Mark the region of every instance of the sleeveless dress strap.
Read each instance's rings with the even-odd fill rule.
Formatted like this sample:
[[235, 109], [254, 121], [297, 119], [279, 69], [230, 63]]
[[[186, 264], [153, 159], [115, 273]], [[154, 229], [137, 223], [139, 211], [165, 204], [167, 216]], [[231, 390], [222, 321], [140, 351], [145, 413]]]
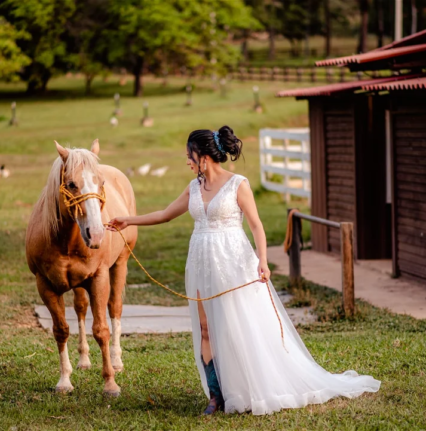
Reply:
[[236, 192], [241, 184], [245, 179], [250, 187], [250, 184], [248, 180], [245, 176], [238, 174], [236, 174], [235, 177], [236, 177], [234, 183], [234, 188]]

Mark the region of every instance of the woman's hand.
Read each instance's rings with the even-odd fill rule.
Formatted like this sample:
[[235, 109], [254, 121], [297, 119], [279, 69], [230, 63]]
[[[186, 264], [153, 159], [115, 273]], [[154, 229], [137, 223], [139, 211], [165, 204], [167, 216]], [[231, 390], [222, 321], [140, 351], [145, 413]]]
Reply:
[[[127, 217], [118, 217], [109, 221], [109, 224], [111, 224], [115, 226], [118, 230], [122, 230], [129, 226]], [[117, 230], [112, 227], [112, 226], [107, 226], [106, 229], [111, 231], [116, 232]]]
[[270, 275], [271, 273], [268, 267], [268, 265], [266, 261], [259, 261], [258, 270], [259, 278], [260, 278], [263, 280], [261, 281], [265, 283], [270, 279]]

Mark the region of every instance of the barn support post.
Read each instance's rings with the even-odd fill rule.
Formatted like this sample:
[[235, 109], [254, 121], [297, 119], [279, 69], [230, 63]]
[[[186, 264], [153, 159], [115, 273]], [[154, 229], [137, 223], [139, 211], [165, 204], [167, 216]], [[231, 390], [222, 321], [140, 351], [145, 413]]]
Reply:
[[[301, 219], [293, 216], [292, 219], [292, 240], [291, 245], [288, 251], [289, 255], [290, 279], [290, 284], [292, 287], [296, 287], [300, 286], [301, 280]], [[288, 209], [288, 216], [292, 210], [292, 209]]]
[[355, 307], [354, 284], [354, 264], [353, 241], [353, 223], [343, 222], [340, 225], [341, 251], [342, 271], [342, 295], [344, 312], [346, 317], [351, 317], [354, 315]]

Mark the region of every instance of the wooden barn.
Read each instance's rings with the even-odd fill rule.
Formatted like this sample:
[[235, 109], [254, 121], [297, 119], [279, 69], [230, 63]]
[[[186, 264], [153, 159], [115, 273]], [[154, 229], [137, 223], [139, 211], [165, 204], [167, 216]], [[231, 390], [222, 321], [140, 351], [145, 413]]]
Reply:
[[[278, 96], [308, 100], [311, 144], [312, 215], [336, 221], [350, 221], [354, 223], [354, 241], [355, 257], [359, 259], [392, 259], [392, 271], [395, 276], [403, 275], [426, 282], [426, 31], [423, 31], [367, 53], [317, 62], [318, 67], [336, 66], [347, 67], [352, 71], [362, 71], [370, 79], [279, 92]], [[321, 225], [312, 224], [312, 245], [314, 250], [335, 253], [340, 251], [339, 232]]]

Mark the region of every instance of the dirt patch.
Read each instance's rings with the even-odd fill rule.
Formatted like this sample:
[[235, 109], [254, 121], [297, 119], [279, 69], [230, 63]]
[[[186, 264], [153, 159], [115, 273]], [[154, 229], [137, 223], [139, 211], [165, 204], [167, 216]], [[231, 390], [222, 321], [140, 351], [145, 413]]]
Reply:
[[[34, 308], [31, 306], [9, 306], [3, 305], [3, 310], [5, 314], [11, 317], [10, 319], [2, 320], [0, 324], [0, 329], [6, 329], [12, 326], [15, 328], [41, 328], [41, 326], [38, 322], [34, 312]], [[0, 303], [2, 302], [2, 298], [0, 296]]]

